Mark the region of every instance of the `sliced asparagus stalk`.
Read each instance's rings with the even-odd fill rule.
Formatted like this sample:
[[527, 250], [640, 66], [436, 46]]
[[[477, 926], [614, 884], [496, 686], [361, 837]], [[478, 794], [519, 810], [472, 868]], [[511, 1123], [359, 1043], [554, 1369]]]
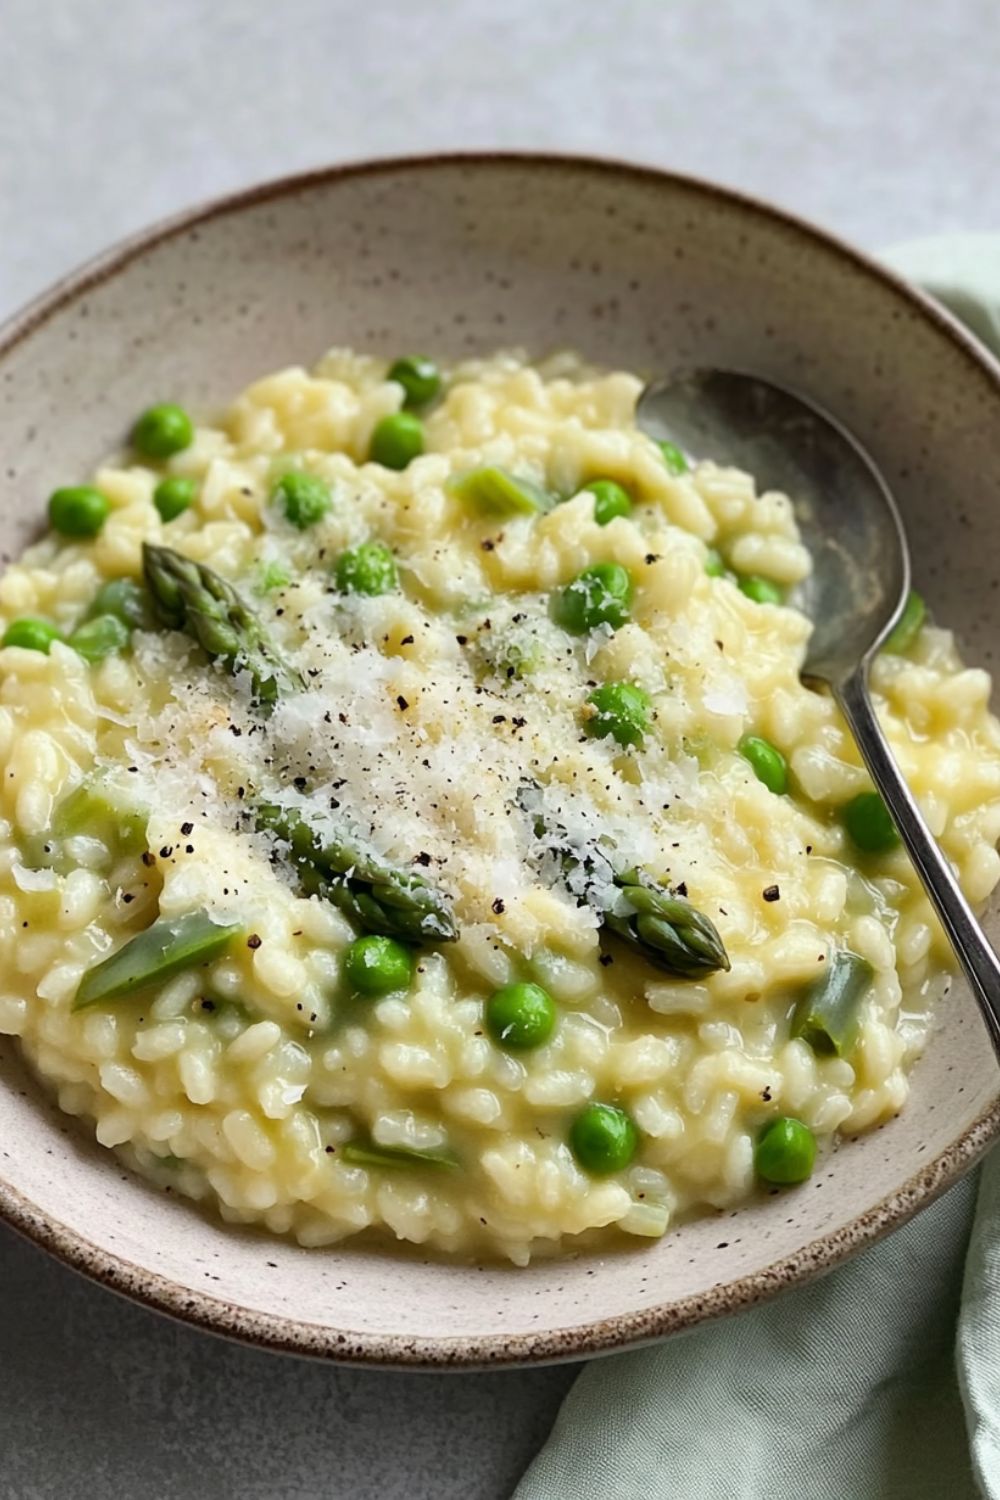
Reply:
[[457, 1156], [446, 1148], [424, 1151], [401, 1147], [386, 1147], [358, 1140], [346, 1142], [340, 1149], [341, 1159], [352, 1165], [390, 1169], [424, 1167], [452, 1170], [459, 1168], [461, 1164]]
[[265, 707], [273, 704], [281, 692], [303, 686], [302, 678], [285, 663], [268, 638], [264, 626], [233, 586], [214, 571], [169, 548], [147, 543], [143, 545], [143, 571], [160, 622], [191, 636], [211, 658], [222, 663], [231, 674], [243, 669], [250, 675], [255, 695]]
[[547, 512], [556, 504], [556, 497], [531, 481], [514, 475], [499, 466], [485, 466], [450, 478], [447, 487], [452, 494], [482, 514], [500, 516], [522, 514], [532, 515]]
[[833, 953], [821, 976], [807, 988], [800, 998], [793, 1015], [790, 1031], [791, 1036], [805, 1040], [817, 1054], [843, 1057], [851, 1051], [857, 1036], [861, 1002], [871, 985], [875, 973], [868, 961], [847, 949]]
[[107, 828], [112, 829], [117, 846], [125, 853], [138, 852], [147, 847], [147, 829], [148, 815], [137, 808], [117, 804], [113, 797], [99, 781], [84, 781], [57, 805], [52, 822], [52, 832], [58, 838], [68, 838], [83, 833], [95, 833], [98, 829]]
[[255, 811], [256, 827], [270, 830], [288, 845], [304, 891], [332, 902], [362, 929], [414, 943], [455, 941], [459, 935], [447, 897], [417, 875], [380, 864], [350, 845], [348, 834], [338, 841], [326, 842], [299, 812], [273, 804], [259, 804]]
[[119, 803], [115, 794], [97, 778], [82, 783], [60, 800], [54, 811], [48, 833], [27, 837], [21, 844], [23, 860], [32, 869], [55, 869], [61, 874], [68, 874], [75, 864], [66, 849], [66, 841], [82, 835], [99, 838], [106, 848], [97, 866], [103, 873], [122, 855], [139, 853], [147, 847], [147, 813], [136, 806]]
[[155, 982], [159, 982], [182, 970], [206, 963], [218, 955], [241, 928], [238, 924], [222, 925], [202, 910], [178, 917], [160, 918], [86, 973], [83, 977], [72, 1005], [74, 1012], [98, 1003], [129, 996]]

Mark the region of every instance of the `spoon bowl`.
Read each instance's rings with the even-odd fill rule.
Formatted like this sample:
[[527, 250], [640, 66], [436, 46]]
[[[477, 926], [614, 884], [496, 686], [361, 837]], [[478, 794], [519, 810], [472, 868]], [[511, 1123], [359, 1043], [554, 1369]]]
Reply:
[[688, 453], [716, 458], [753, 474], [761, 490], [778, 490], [794, 498], [797, 523], [814, 560], [814, 571], [798, 591], [796, 601], [814, 624], [803, 674], [832, 683], [847, 680], [861, 661], [876, 651], [901, 615], [910, 585], [909, 554], [901, 518], [882, 476], [857, 440], [829, 414], [785, 388], [745, 373], [704, 368], [646, 386], [636, 410], [640, 427], [659, 440], [670, 439]]
[[790, 390], [736, 370], [702, 369], [647, 385], [637, 405], [637, 423], [657, 440], [670, 440], [692, 456], [704, 455], [751, 472], [761, 489], [777, 489], [793, 497], [802, 534], [813, 558], [813, 573], [797, 600], [814, 624], [802, 675], [829, 685], [848, 724], [873, 782], [884, 801], [974, 993], [1000, 1060], [1000, 965], [900, 771], [879, 724], [867, 686], [872, 659], [904, 610], [910, 583], [909, 551], [900, 515], [882, 476], [858, 440], [830, 415]]

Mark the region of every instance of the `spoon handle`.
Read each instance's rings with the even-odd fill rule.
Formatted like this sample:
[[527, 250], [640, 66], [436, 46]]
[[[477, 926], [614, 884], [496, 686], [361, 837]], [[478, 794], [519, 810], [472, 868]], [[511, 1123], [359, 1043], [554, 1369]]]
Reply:
[[1000, 1056], [1000, 963], [963, 894], [952, 869], [930, 831], [892, 755], [873, 708], [868, 688], [866, 663], [839, 685], [833, 685], [834, 694], [857, 742], [861, 756], [896, 825], [906, 849], [957, 956], [988, 1027], [995, 1050]]

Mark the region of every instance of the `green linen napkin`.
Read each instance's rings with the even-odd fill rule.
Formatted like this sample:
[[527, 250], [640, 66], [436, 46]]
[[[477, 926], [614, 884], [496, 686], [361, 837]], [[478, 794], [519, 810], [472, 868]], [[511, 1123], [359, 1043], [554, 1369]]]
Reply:
[[[630, 1354], [607, 1357], [587, 1365], [567, 1398], [552, 1434], [516, 1491], [515, 1500], [974, 1500], [978, 1495], [1000, 1500], [1000, 1152], [994, 1152], [977, 1174], [965, 1179], [911, 1223], [818, 1282], [789, 1292], [775, 1301]], [[981, 235], [925, 240], [901, 247], [884, 257], [895, 270], [926, 287], [1000, 355], [1000, 238]]]

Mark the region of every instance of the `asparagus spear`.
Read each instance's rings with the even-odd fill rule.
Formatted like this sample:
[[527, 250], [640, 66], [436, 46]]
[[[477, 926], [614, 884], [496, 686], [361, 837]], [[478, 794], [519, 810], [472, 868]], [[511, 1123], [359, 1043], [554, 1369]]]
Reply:
[[732, 966], [719, 933], [710, 919], [686, 900], [678, 896], [635, 869], [614, 875], [615, 883], [622, 892], [632, 910], [627, 914], [605, 913], [604, 926], [655, 966], [679, 977], [696, 978]]
[[840, 950], [833, 954], [822, 975], [807, 988], [800, 998], [793, 1015], [790, 1031], [791, 1036], [805, 1040], [817, 1054], [843, 1056], [849, 1053], [857, 1036], [860, 1004], [873, 979], [873, 969], [865, 959], [848, 950]]
[[[582, 855], [568, 846], [553, 849], [567, 873], [580, 870], [596, 884], [606, 885], [610, 878], [628, 902], [629, 911], [605, 911], [602, 916], [603, 926], [657, 968], [683, 978], [696, 978], [731, 966], [723, 941], [711, 920], [686, 900], [638, 869], [616, 870], [608, 855], [596, 843]], [[535, 836], [541, 840], [547, 832], [544, 820], [534, 817]], [[528, 795], [535, 789], [529, 786], [519, 796], [520, 805], [530, 811]]]
[[74, 1012], [97, 1003], [126, 997], [156, 981], [161, 981], [184, 969], [205, 963], [219, 954], [240, 928], [238, 924], [225, 925], [218, 923], [204, 911], [194, 911], [179, 917], [160, 918], [90, 970], [83, 977], [72, 1005]]
[[250, 675], [255, 695], [265, 707], [273, 704], [281, 692], [303, 686], [301, 677], [285, 663], [268, 638], [263, 625], [232, 585], [211, 569], [169, 548], [143, 543], [143, 569], [158, 618], [167, 627], [188, 633], [213, 659], [221, 662], [232, 673], [244, 668]]
[[299, 812], [273, 804], [259, 804], [255, 811], [256, 827], [270, 830], [289, 845], [293, 861], [304, 890], [334, 903], [357, 925], [366, 930], [413, 943], [455, 941], [459, 935], [447, 898], [418, 875], [381, 864], [351, 846], [347, 836], [327, 844]]

